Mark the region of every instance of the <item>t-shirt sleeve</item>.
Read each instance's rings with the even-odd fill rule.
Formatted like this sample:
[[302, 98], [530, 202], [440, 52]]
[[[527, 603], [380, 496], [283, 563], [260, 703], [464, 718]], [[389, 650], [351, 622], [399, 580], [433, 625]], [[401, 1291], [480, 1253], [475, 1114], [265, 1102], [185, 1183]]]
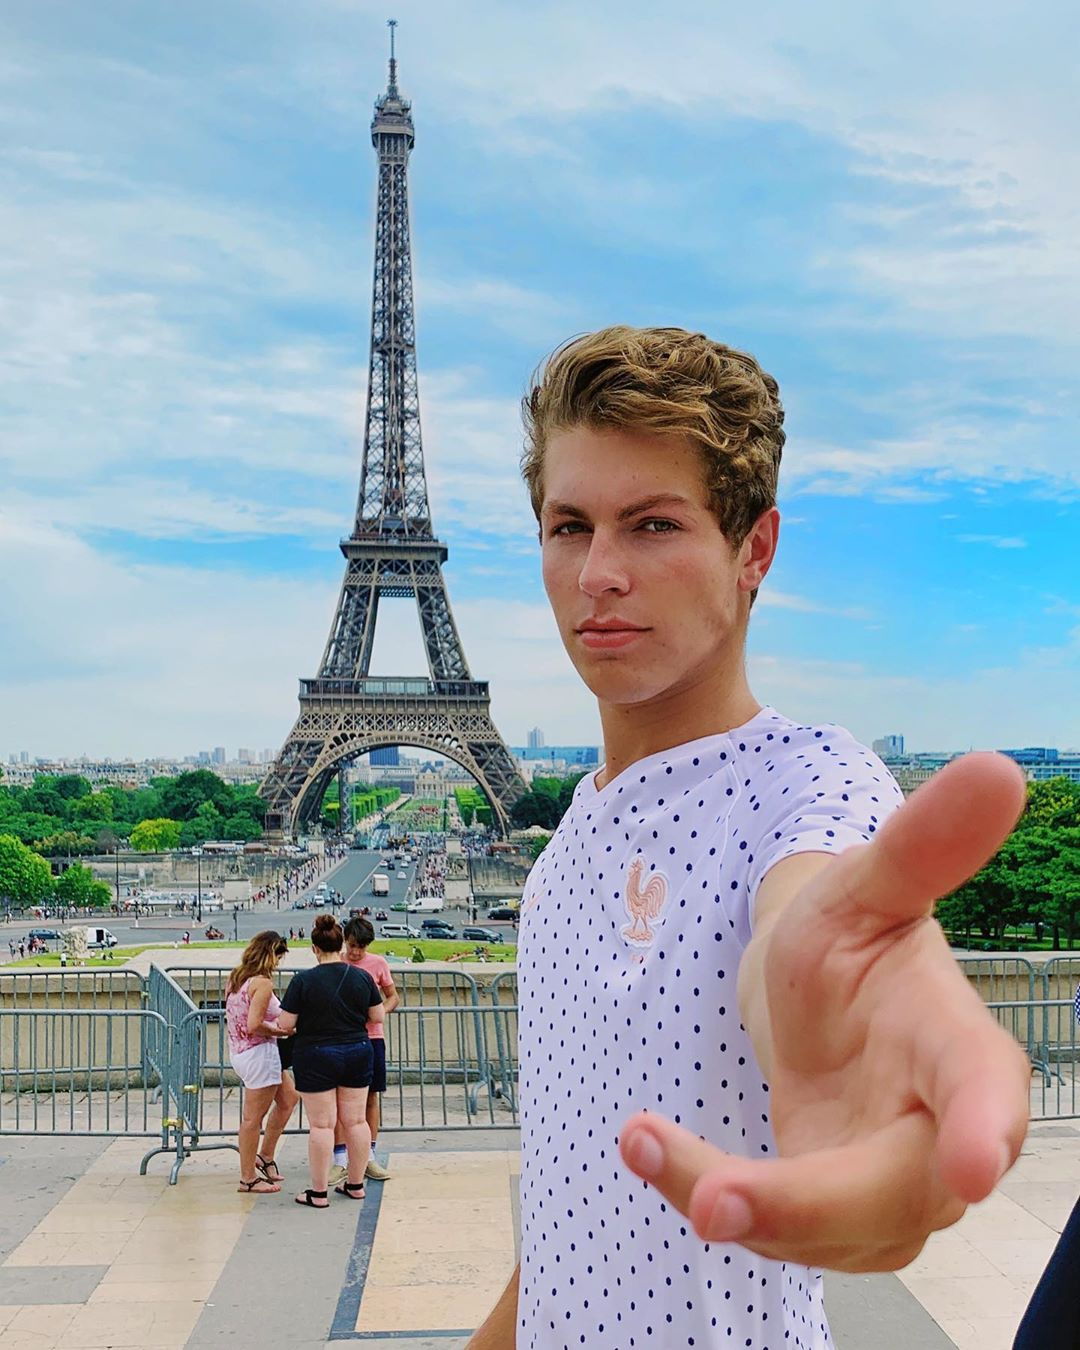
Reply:
[[803, 728], [786, 756], [777, 759], [777, 772], [761, 795], [762, 828], [747, 879], [751, 917], [760, 881], [778, 861], [797, 854], [812, 852], [837, 854], [854, 845], [869, 842], [888, 816], [903, 803], [903, 794], [881, 760], [839, 727]]
[[381, 993], [387, 992], [394, 982], [392, 972], [388, 962], [384, 958], [380, 958], [379, 964], [375, 978], [375, 982]]
[[303, 999], [303, 989], [304, 983], [299, 972], [293, 976], [281, 1000], [281, 1009], [288, 1013], [299, 1015], [301, 1011]]

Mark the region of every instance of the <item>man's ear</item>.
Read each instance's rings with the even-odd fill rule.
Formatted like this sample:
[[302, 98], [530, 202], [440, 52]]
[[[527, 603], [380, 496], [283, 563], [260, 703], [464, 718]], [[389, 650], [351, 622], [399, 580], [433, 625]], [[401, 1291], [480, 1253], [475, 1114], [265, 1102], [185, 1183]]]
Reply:
[[771, 568], [778, 547], [780, 517], [778, 508], [772, 506], [761, 515], [751, 528], [743, 542], [740, 552], [739, 590], [755, 593]]

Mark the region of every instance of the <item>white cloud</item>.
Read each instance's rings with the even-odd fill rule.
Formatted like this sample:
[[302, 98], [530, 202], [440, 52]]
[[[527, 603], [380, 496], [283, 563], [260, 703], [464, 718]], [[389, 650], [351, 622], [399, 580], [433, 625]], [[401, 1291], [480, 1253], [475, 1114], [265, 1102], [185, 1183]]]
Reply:
[[970, 543], [986, 544], [999, 549], [1021, 549], [1027, 547], [1027, 541], [1021, 537], [978, 534], [963, 534], [957, 536], [959, 542]]

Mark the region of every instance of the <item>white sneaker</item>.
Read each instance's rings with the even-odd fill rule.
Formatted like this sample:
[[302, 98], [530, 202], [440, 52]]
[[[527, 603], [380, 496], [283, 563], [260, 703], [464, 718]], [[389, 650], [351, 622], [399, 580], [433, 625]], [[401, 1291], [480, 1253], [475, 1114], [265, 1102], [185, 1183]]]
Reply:
[[391, 1172], [376, 1161], [373, 1155], [367, 1163], [365, 1170], [365, 1177], [370, 1179], [383, 1181], [391, 1177]]
[[328, 1179], [328, 1185], [333, 1186], [345, 1180], [347, 1176], [347, 1167], [340, 1164], [333, 1164], [330, 1169]]

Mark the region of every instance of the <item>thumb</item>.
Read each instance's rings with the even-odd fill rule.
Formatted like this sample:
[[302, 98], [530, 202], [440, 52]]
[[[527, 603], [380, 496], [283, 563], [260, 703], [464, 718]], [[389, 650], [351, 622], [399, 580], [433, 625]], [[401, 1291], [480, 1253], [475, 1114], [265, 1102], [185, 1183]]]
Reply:
[[[951, 762], [912, 795], [899, 810], [888, 819], [870, 846], [850, 850], [843, 871], [842, 902], [845, 909], [853, 904], [861, 913], [888, 922], [906, 922], [929, 912], [935, 901], [959, 887], [991, 858], [1014, 827], [1026, 803], [1025, 779], [1019, 767], [1004, 755], [980, 751]], [[827, 869], [820, 879], [824, 884], [834, 869]]]

